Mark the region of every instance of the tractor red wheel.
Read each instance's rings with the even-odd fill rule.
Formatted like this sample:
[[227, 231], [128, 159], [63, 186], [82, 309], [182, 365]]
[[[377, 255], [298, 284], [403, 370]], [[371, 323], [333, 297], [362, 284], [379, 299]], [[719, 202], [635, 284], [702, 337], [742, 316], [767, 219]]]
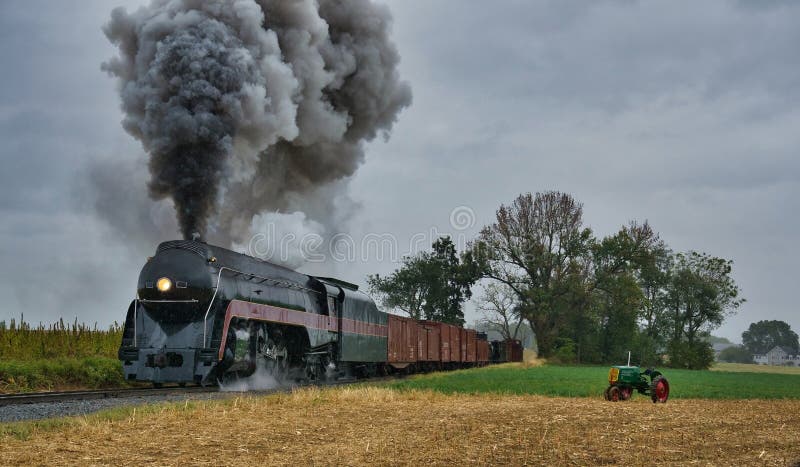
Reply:
[[654, 403], [658, 402], [665, 403], [669, 396], [669, 390], [670, 388], [667, 379], [662, 376], [658, 376], [652, 380], [650, 387], [651, 398]]
[[610, 389], [614, 386], [608, 386], [604, 392], [604, 397], [606, 401], [610, 401], [610, 395], [609, 393]]
[[619, 387], [615, 386], [611, 386], [608, 390], [608, 400], [612, 401], [613, 402], [617, 402], [620, 400], [621, 396]]
[[624, 401], [628, 400], [631, 398], [633, 390], [631, 387], [622, 387], [620, 390], [620, 399]]

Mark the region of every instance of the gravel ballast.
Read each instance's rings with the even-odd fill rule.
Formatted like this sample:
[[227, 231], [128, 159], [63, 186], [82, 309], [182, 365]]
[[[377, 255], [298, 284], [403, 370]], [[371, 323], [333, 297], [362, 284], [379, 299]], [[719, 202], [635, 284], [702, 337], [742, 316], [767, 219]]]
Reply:
[[0, 407], [0, 421], [1, 423], [69, 416], [81, 416], [107, 409], [125, 406], [136, 406], [161, 402], [180, 402], [188, 400], [206, 400], [226, 398], [239, 394], [232, 392], [217, 392], [199, 393], [195, 392], [183, 394], [178, 393], [164, 394], [155, 394], [151, 396], [127, 396], [111, 398], [80, 400], [74, 400], [11, 405]]

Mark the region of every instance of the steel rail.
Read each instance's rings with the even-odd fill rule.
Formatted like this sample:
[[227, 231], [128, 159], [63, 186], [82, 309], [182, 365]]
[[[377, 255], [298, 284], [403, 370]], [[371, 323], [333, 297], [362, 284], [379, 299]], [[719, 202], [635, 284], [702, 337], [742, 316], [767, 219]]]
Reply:
[[0, 407], [4, 406], [65, 401], [117, 398], [183, 393], [195, 393], [216, 392], [220, 389], [216, 386], [192, 386], [184, 387], [176, 386], [174, 387], [150, 388], [126, 388], [93, 390], [53, 392], [24, 393], [8, 394], [0, 394]]

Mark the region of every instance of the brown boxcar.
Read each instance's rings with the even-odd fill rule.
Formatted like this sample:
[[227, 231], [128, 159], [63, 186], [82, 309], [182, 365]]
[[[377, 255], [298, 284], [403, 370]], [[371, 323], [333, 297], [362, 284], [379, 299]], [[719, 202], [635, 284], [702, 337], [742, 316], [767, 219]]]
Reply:
[[489, 347], [489, 343], [485, 338], [478, 338], [476, 342], [477, 363], [483, 365], [489, 362], [490, 356]]
[[[450, 327], [446, 324], [435, 321], [422, 321], [428, 330], [429, 343], [428, 346], [428, 360], [433, 361], [446, 363], [450, 361]], [[435, 348], [429, 348], [433, 344]]]
[[467, 356], [467, 338], [466, 329], [458, 328], [459, 330], [460, 355], [460, 362], [466, 362]]
[[414, 319], [388, 314], [388, 362], [397, 367], [402, 367], [417, 362], [418, 358], [418, 340], [417, 323]]
[[510, 362], [522, 362], [523, 358], [523, 349], [522, 344], [520, 340], [512, 339], [506, 340], [507, 350], [507, 354]]
[[461, 328], [451, 325], [451, 335], [452, 353], [451, 358], [452, 362], [462, 362], [462, 335]]
[[439, 333], [440, 350], [439, 353], [440, 361], [443, 363], [447, 363], [451, 361], [451, 353], [450, 330], [450, 326], [445, 324], [431, 321], [429, 323], [433, 326], [437, 326]]
[[523, 349], [521, 341], [514, 339], [507, 339], [502, 341], [492, 341], [492, 361], [499, 362], [521, 362], [523, 358]]
[[466, 353], [463, 361], [468, 363], [472, 363], [476, 362], [476, 331], [471, 329], [464, 329], [465, 341], [466, 341], [465, 345], [461, 345], [466, 349]]
[[428, 347], [427, 331], [424, 326], [421, 322], [416, 322], [417, 346], [417, 357], [418, 361], [427, 361]]
[[419, 360], [429, 362], [439, 362], [441, 353], [441, 323], [430, 321], [420, 321], [418, 324]]
[[460, 328], [449, 324], [440, 323], [441, 355], [441, 361], [445, 363], [461, 362], [460, 337]]

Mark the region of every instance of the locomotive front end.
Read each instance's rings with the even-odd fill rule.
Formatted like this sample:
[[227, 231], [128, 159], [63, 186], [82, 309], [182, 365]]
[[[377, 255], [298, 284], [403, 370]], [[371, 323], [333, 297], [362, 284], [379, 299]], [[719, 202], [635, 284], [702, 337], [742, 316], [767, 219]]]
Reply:
[[160, 244], [156, 255], [148, 260], [140, 273], [137, 289], [137, 298], [131, 303], [126, 320], [123, 340], [119, 352], [119, 358], [123, 363], [123, 371], [127, 379], [152, 382], [156, 385], [167, 382], [185, 383], [190, 382], [201, 383], [208, 377], [216, 362], [216, 350], [211, 348], [204, 329], [207, 325], [215, 292], [214, 258], [203, 242], [173, 241]]

